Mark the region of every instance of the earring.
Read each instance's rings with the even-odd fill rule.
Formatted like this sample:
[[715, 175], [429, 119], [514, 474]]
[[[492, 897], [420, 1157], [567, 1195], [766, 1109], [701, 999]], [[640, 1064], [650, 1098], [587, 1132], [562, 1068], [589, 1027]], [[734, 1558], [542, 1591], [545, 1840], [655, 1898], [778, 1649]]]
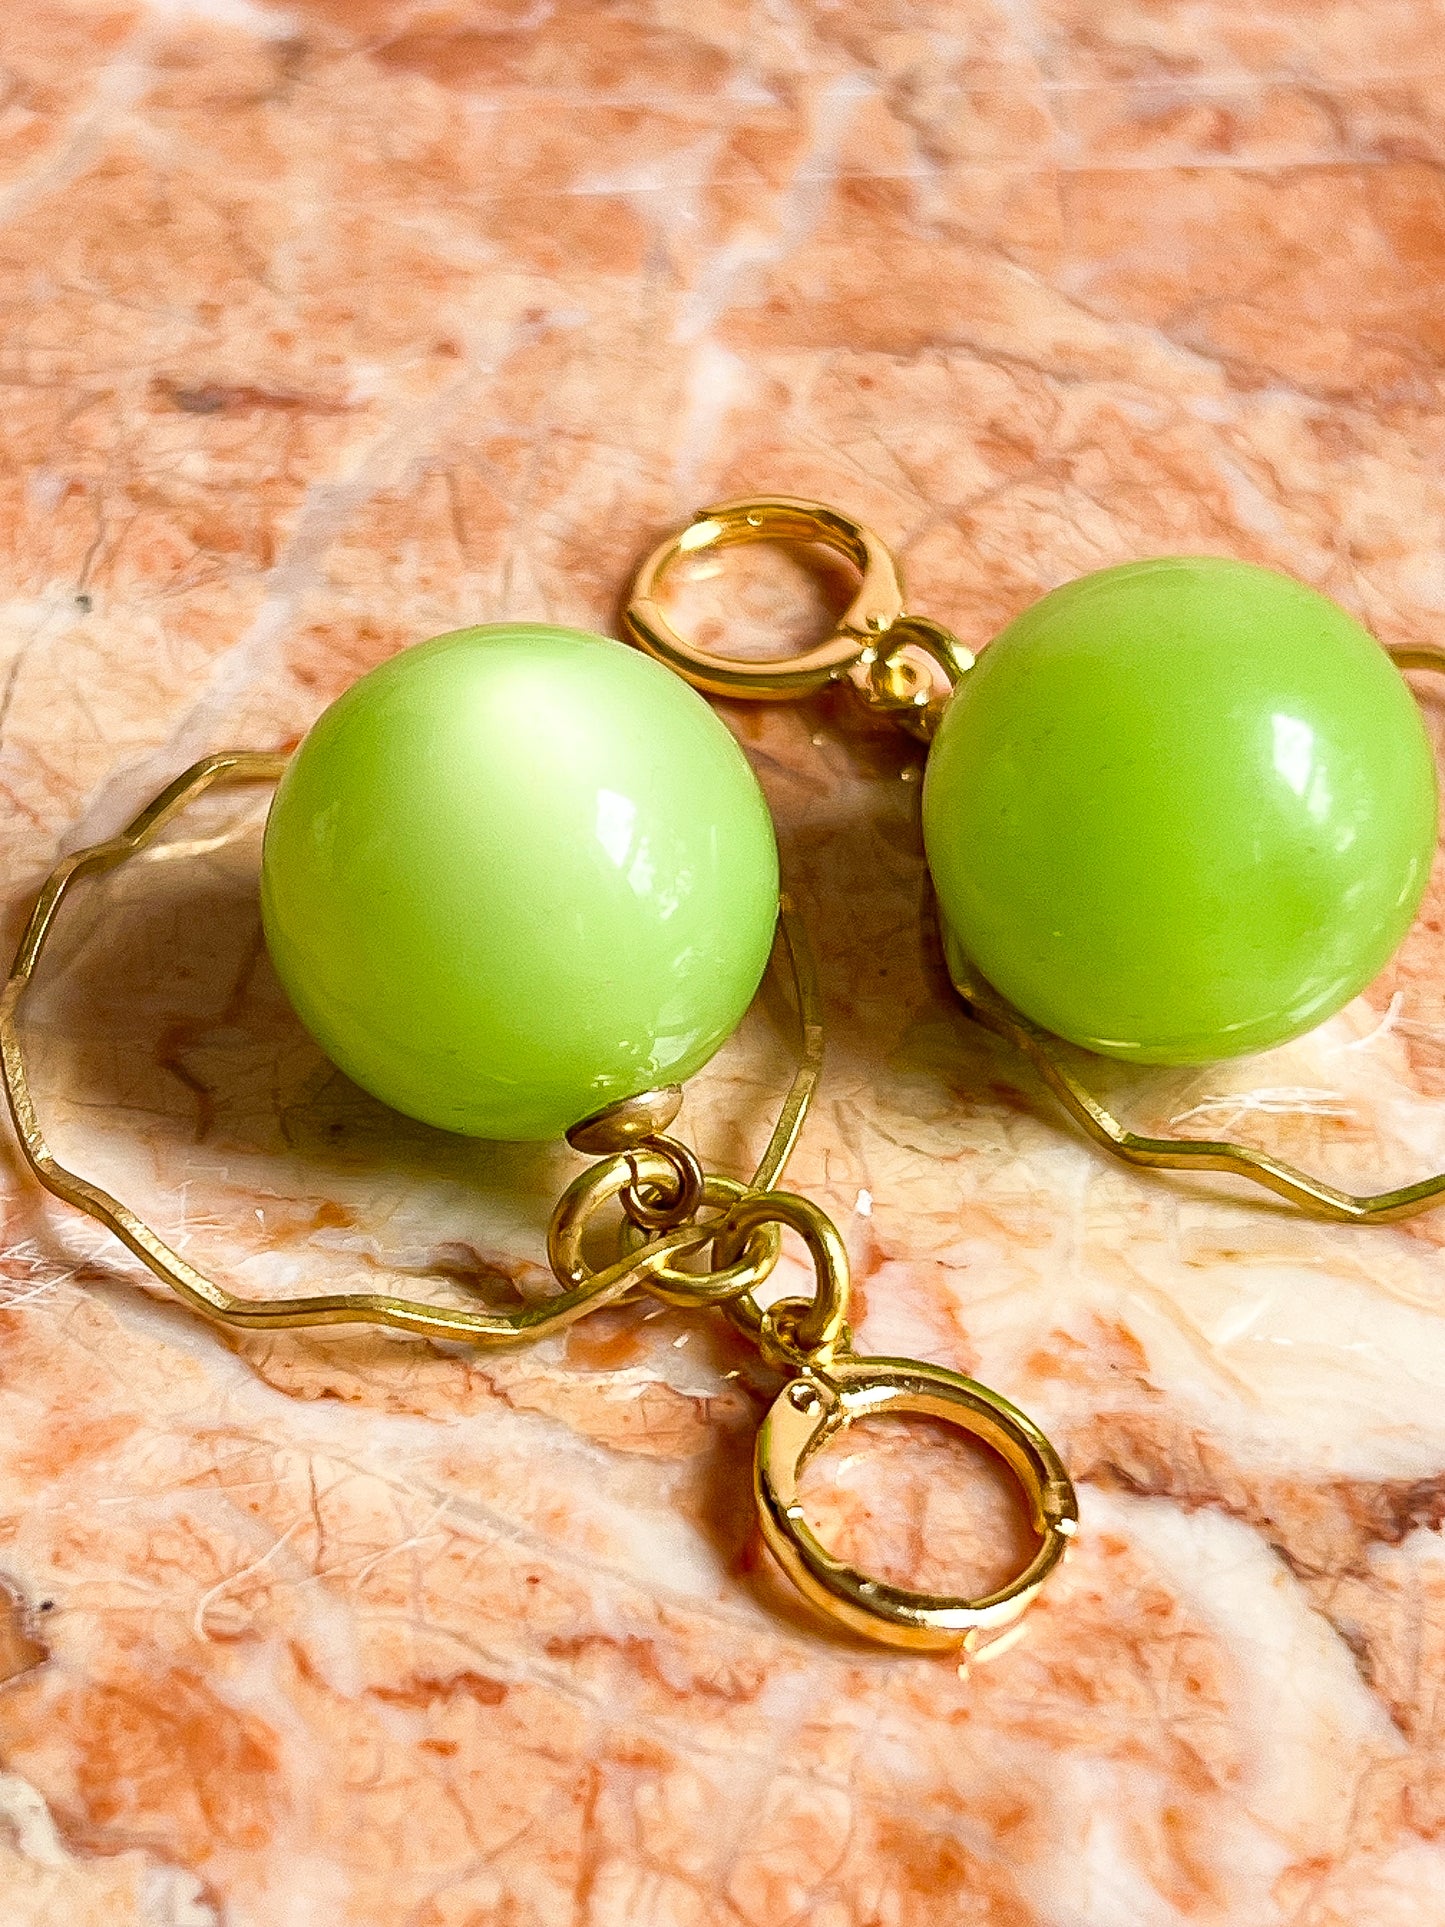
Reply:
[[[707, 508], [650, 554], [637, 575], [623, 624], [632, 641], [705, 691], [756, 700], [799, 696], [846, 679], [865, 703], [929, 743], [921, 819], [950, 979], [971, 1015], [1021, 1049], [1074, 1117], [1102, 1147], [1136, 1166], [1231, 1172], [1327, 1219], [1375, 1224], [1411, 1215], [1445, 1194], [1445, 1172], [1401, 1189], [1356, 1197], [1243, 1143], [1138, 1135], [1120, 1123], [1068, 1065], [1057, 1040], [1137, 1063], [1190, 1064], [1268, 1048], [1297, 1037], [1339, 1009], [1382, 969], [1411, 925], [1425, 890], [1437, 835], [1436, 778], [1430, 744], [1401, 668], [1445, 670], [1445, 650], [1422, 644], [1388, 651], [1330, 600], [1281, 573], [1223, 558], [1166, 558], [1102, 570], [1052, 591], [1017, 618], [977, 660], [940, 624], [906, 612], [899, 566], [874, 532], [824, 504], [766, 496]], [[755, 662], [709, 653], [678, 634], [658, 600], [664, 576], [681, 558], [754, 540], [818, 545], [847, 559], [862, 580], [832, 636], [795, 657]]]
[[[115, 838], [64, 859], [41, 891], [0, 999], [0, 1063], [9, 1105], [29, 1167], [49, 1191], [100, 1221], [193, 1309], [226, 1325], [271, 1329], [361, 1322], [494, 1349], [535, 1341], [634, 1293], [726, 1316], [784, 1378], [754, 1443], [754, 1492], [763, 1539], [802, 1595], [837, 1624], [893, 1647], [981, 1652], [1009, 1636], [1074, 1537], [1079, 1512], [1067, 1471], [1041, 1431], [1003, 1397], [960, 1375], [920, 1361], [855, 1355], [848, 1326], [849, 1262], [838, 1230], [813, 1203], [778, 1187], [816, 1087], [824, 1044], [821, 1009], [806, 936], [780, 885], [772, 823], [752, 770], [728, 729], [687, 683], [625, 644], [564, 629], [507, 624], [459, 632], [403, 652], [358, 682], [325, 712], [292, 758], [240, 752], [208, 758], [180, 777]], [[392, 1107], [445, 1129], [494, 1138], [565, 1137], [594, 1163], [563, 1193], [550, 1222], [547, 1253], [558, 1291], [514, 1310], [453, 1307], [370, 1292], [259, 1300], [238, 1296], [202, 1273], [114, 1195], [61, 1165], [48, 1148], [28, 1084], [19, 1022], [26, 990], [70, 890], [140, 851], [191, 801], [218, 783], [276, 781], [264, 839], [260, 896], [267, 946], [299, 1016], [342, 1069]], [[1025, 1571], [980, 1599], [916, 1592], [874, 1578], [832, 1555], [806, 1524], [799, 1483], [809, 1461], [862, 1417], [924, 1413], [981, 1438], [1016, 1477], [1038, 1542]], [[789, 982], [800, 1035], [799, 1063], [761, 1163], [747, 1184], [703, 1169], [691, 1148], [669, 1134], [689, 1078], [742, 1020], [772, 954]], [[780, 1261], [784, 1230], [800, 1238], [814, 1274], [812, 1295], [759, 1296]]]

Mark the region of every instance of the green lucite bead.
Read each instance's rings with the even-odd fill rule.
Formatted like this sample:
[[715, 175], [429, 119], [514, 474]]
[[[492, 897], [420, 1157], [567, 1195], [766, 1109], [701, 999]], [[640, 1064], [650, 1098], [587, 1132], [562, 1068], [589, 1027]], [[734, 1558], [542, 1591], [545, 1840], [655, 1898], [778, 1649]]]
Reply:
[[610, 1102], [693, 1074], [742, 1020], [767, 964], [778, 904], [777, 851], [770, 817], [752, 770], [729, 731], [698, 694], [664, 668], [623, 644], [568, 629], [514, 623], [461, 631], [407, 650], [361, 679], [321, 716], [286, 771], [268, 817], [262, 867], [262, 910], [271, 959], [303, 1023], [348, 1076], [397, 1110], [446, 1129], [496, 1139], [549, 1139]]
[[950, 936], [997, 989], [1039, 1025], [1095, 1051], [1143, 1062], [1189, 1063], [1265, 1049], [1299, 1035], [1336, 1011], [1383, 967], [1409, 928], [1426, 885], [1436, 840], [1436, 782], [1431, 748], [1411, 693], [1380, 645], [1333, 602], [1288, 577], [1248, 564], [1213, 558], [1165, 558], [1104, 570], [1061, 587], [1027, 610], [982, 654], [949, 705], [931, 751], [922, 798], [927, 855]]

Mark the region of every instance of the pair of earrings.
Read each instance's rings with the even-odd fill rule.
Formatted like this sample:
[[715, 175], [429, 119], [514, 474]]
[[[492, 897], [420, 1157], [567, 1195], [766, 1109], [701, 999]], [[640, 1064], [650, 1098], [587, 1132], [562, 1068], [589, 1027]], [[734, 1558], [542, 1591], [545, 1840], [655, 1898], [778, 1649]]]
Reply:
[[[755, 1441], [754, 1489], [765, 1542], [807, 1599], [853, 1631], [897, 1647], [983, 1649], [1011, 1631], [1071, 1542], [1079, 1515], [1068, 1473], [1038, 1427], [1000, 1395], [942, 1367], [852, 1352], [846, 1250], [819, 1208], [778, 1187], [819, 1076], [823, 1023], [805, 935], [780, 885], [773, 825], [737, 742], [695, 691], [759, 698], [801, 696], [838, 677], [932, 744], [922, 805], [952, 979], [977, 1016], [1022, 1043], [1094, 1134], [1137, 1161], [1237, 1169], [1334, 1216], [1385, 1217], [1430, 1201], [1445, 1179], [1377, 1199], [1351, 1199], [1242, 1147], [1131, 1139], [1059, 1064], [1049, 1034], [1142, 1062], [1186, 1062], [1282, 1042], [1335, 1010], [1377, 970], [1415, 915], [1435, 844], [1435, 772], [1418, 714], [1386, 653], [1332, 604], [1289, 579], [1233, 562], [1176, 559], [1104, 571], [1044, 597], [973, 663], [946, 629], [905, 612], [896, 565], [873, 533], [823, 505], [771, 497], [706, 510], [647, 559], [623, 620], [634, 647], [564, 629], [518, 624], [462, 631], [406, 651], [361, 680], [322, 716], [293, 758], [241, 753], [209, 758], [181, 777], [116, 838], [63, 861], [40, 894], [0, 1003], [4, 1085], [27, 1159], [43, 1185], [106, 1224], [165, 1282], [206, 1316], [250, 1328], [362, 1322], [494, 1347], [530, 1342], [639, 1289], [670, 1304], [721, 1310], [787, 1378]], [[596, 1161], [559, 1200], [547, 1237], [557, 1294], [513, 1312], [445, 1308], [376, 1293], [248, 1301], [202, 1275], [116, 1198], [58, 1164], [46, 1146], [27, 1084], [17, 1022], [22, 998], [63, 898], [78, 878], [119, 864], [208, 786], [243, 779], [279, 780], [264, 839], [260, 901], [269, 951], [299, 1016], [335, 1062], [373, 1095], [426, 1123], [487, 1138], [557, 1137]], [[807, 1462], [860, 1418], [908, 1411], [958, 1425], [996, 1450], [1020, 1483], [1038, 1543], [1024, 1572], [983, 1599], [918, 1593], [872, 1577], [830, 1554], [807, 1526], [798, 1491]], [[702, 652], [672, 628], [658, 597], [668, 567], [707, 548], [754, 539], [823, 544], [856, 565], [861, 587], [833, 637], [797, 657], [757, 664]], [[709, 1172], [671, 1130], [684, 1083], [741, 1022], [773, 954], [791, 979], [801, 1039], [798, 1069], [762, 1162], [748, 1184]], [[788, 1229], [800, 1238], [813, 1268], [813, 1295], [763, 1299]], [[593, 1262], [604, 1224], [613, 1257]]]

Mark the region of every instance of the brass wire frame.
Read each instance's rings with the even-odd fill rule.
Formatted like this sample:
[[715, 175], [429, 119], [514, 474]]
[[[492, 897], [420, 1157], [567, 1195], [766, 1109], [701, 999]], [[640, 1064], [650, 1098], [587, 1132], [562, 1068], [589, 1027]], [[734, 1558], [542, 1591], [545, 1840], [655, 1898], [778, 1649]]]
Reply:
[[[875, 532], [824, 504], [784, 496], [741, 499], [699, 510], [689, 525], [662, 541], [642, 565], [623, 623], [633, 641], [705, 690], [737, 698], [771, 701], [814, 692], [829, 680], [848, 679], [869, 708], [889, 716], [926, 741], [931, 737], [953, 690], [974, 659], [946, 629], [905, 609], [902, 569]], [[752, 664], [712, 656], [677, 633], [662, 611], [660, 597], [664, 576], [679, 559], [711, 548], [762, 539], [819, 545], [850, 560], [863, 577], [857, 596], [829, 641], [801, 655]], [[1064, 1107], [1098, 1145], [1124, 1162], [1143, 1168], [1226, 1173], [1246, 1180], [1327, 1221], [1374, 1225], [1401, 1220], [1434, 1205], [1445, 1193], [1445, 1171], [1396, 1189], [1358, 1195], [1338, 1188], [1278, 1157], [1238, 1141], [1138, 1134], [1120, 1122], [1089, 1089], [1064, 1058], [1057, 1038], [1019, 1012], [946, 937], [945, 956], [951, 981], [972, 1017], [1023, 1052]], [[1387, 649], [1399, 669], [1445, 673], [1445, 647], [1413, 642]]]
[[1239, 1142], [1139, 1134], [1122, 1124], [1088, 1089], [1062, 1057], [1056, 1039], [1017, 1010], [978, 973], [956, 945], [945, 941], [944, 948], [950, 979], [973, 1018], [1020, 1050], [1034, 1066], [1048, 1087], [1093, 1140], [1122, 1161], [1141, 1168], [1224, 1173], [1245, 1178], [1320, 1218], [1341, 1223], [1380, 1224], [1403, 1219], [1432, 1206], [1445, 1192], [1445, 1172], [1394, 1190], [1361, 1195], [1345, 1192], [1264, 1151]]
[[[26, 1163], [46, 1190], [105, 1225], [165, 1284], [196, 1310], [217, 1321], [253, 1330], [351, 1323], [376, 1324], [434, 1339], [481, 1341], [492, 1347], [532, 1342], [621, 1297], [698, 1244], [697, 1227], [688, 1225], [659, 1232], [616, 1263], [535, 1304], [503, 1312], [452, 1308], [370, 1291], [254, 1300], [231, 1293], [193, 1266], [113, 1194], [58, 1162], [45, 1140], [31, 1092], [17, 1025], [22, 1001], [65, 898], [78, 880], [105, 873], [141, 851], [188, 804], [220, 784], [278, 780], [288, 760], [284, 755], [241, 751], [210, 755], [179, 776], [114, 837], [63, 858], [40, 891], [0, 998], [0, 1054], [6, 1098]], [[799, 1060], [784, 1103], [749, 1190], [768, 1192], [775, 1187], [801, 1130], [818, 1081], [824, 1046], [821, 1007], [812, 955], [790, 900], [780, 901], [778, 944], [792, 979], [799, 1029]]]

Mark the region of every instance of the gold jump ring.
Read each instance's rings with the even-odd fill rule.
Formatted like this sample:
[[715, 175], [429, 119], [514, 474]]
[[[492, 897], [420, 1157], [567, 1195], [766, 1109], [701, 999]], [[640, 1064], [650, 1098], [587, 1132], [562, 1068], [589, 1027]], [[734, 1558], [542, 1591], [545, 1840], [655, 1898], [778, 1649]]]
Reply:
[[[916, 1650], [977, 1649], [993, 1643], [1023, 1615], [1067, 1549], [1079, 1522], [1076, 1495], [1065, 1468], [1047, 1438], [1027, 1416], [993, 1391], [942, 1367], [904, 1359], [848, 1356], [819, 1371], [806, 1371], [784, 1387], [765, 1418], [755, 1445], [755, 1492], [764, 1539], [790, 1579], [821, 1612], [872, 1640]], [[914, 1591], [872, 1578], [829, 1553], [807, 1525], [799, 1497], [800, 1477], [809, 1460], [861, 1418], [908, 1413], [932, 1416], [977, 1436], [1001, 1456], [1019, 1483], [1041, 1544], [1027, 1567], [1004, 1587], [974, 1599]]]

